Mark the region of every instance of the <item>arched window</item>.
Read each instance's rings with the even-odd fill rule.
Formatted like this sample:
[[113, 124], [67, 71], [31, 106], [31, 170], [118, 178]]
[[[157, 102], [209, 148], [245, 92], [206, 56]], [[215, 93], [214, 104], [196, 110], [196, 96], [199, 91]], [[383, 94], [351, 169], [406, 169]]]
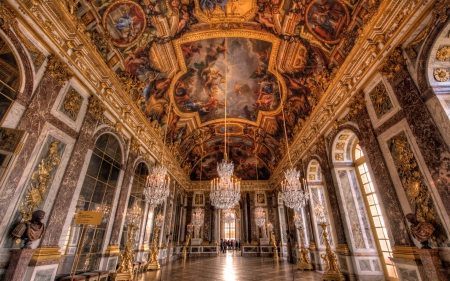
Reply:
[[225, 239], [230, 240], [234, 240], [236, 236], [235, 227], [235, 220], [234, 220], [230, 222], [225, 222]]
[[80, 236], [83, 231], [80, 225], [75, 224], [75, 216], [80, 211], [100, 211], [104, 212], [101, 224], [87, 227], [85, 238], [83, 242], [80, 259], [78, 263], [77, 269], [94, 270], [99, 268], [99, 263], [106, 234], [107, 227], [110, 220], [110, 212], [112, 208], [122, 162], [122, 152], [117, 138], [110, 134], [103, 134], [97, 140], [87, 169], [86, 174], [78, 199], [71, 228], [63, 252], [65, 255], [64, 265], [59, 267], [61, 272], [67, 273], [71, 271], [71, 267], [74, 263], [76, 246]]
[[388, 258], [393, 257], [391, 245], [389, 240], [382, 213], [381, 212], [379, 203], [365, 159], [361, 148], [357, 142], [354, 149], [354, 161], [359, 183], [361, 187], [363, 196], [368, 210], [371, 223], [374, 230], [380, 255], [381, 260], [384, 264], [385, 271], [390, 279], [398, 279], [394, 263]]
[[19, 66], [15, 57], [9, 45], [5, 41], [4, 39], [0, 37], [0, 124], [1, 124], [9, 109], [13, 102], [16, 98], [20, 85], [20, 75]]
[[[148, 169], [146, 165], [147, 164], [140, 162], [136, 168], [130, 193], [128, 204], [128, 210], [131, 210], [136, 201], [136, 203], [141, 209], [141, 220], [138, 224], [140, 230], [141, 229], [142, 221], [146, 206], [146, 203], [143, 196], [143, 192], [145, 185], [147, 177], [149, 173]], [[124, 230], [122, 233], [122, 237], [120, 245], [121, 249], [124, 249], [128, 235], [128, 227], [126, 221], [124, 225]], [[137, 230], [135, 233], [134, 241], [135, 243], [134, 248], [139, 250], [140, 236], [141, 231]]]

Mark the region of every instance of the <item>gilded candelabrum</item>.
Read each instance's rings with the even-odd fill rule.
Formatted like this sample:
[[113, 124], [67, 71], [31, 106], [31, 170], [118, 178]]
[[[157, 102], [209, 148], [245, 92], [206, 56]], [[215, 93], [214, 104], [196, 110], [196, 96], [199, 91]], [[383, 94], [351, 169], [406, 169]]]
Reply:
[[270, 244], [273, 248], [274, 258], [275, 261], [278, 261], [278, 250], [276, 242], [274, 233], [272, 231], [270, 234]]
[[300, 249], [298, 249], [299, 254], [298, 269], [305, 270], [312, 270], [313, 268], [312, 264], [310, 262], [309, 255], [308, 257], [309, 252], [306, 248], [304, 243], [303, 228], [304, 227], [299, 227], [298, 230], [299, 230], [300, 240]]
[[344, 281], [345, 279], [344, 275], [340, 272], [336, 256], [332, 251], [329, 243], [328, 234], [326, 230], [326, 229], [328, 225], [327, 223], [320, 223], [319, 225], [321, 226], [323, 230], [323, 234], [326, 247], [326, 254], [322, 254], [321, 257], [325, 262], [326, 266], [322, 279], [325, 280], [338, 280], [338, 281], [342, 280]]
[[160, 229], [160, 227], [155, 227], [153, 243], [153, 246], [150, 252], [150, 257], [149, 261], [146, 266], [146, 269], [149, 270], [156, 270], [160, 269], [160, 266], [158, 258], [159, 253], [158, 242], [158, 236]]
[[183, 259], [186, 259], [187, 255], [187, 247], [188, 247], [190, 242], [190, 238], [191, 234], [189, 232], [186, 236], [185, 243], [184, 241], [183, 247], [184, 245], [183, 249], [182, 254]]
[[120, 256], [121, 261], [116, 272], [112, 275], [111, 280], [115, 281], [120, 280], [133, 280], [133, 272], [132, 263], [134, 260], [134, 248], [133, 250], [134, 242], [134, 238], [135, 230], [137, 227], [137, 223], [129, 223], [128, 225], [129, 233], [128, 231], [127, 241], [123, 252]]

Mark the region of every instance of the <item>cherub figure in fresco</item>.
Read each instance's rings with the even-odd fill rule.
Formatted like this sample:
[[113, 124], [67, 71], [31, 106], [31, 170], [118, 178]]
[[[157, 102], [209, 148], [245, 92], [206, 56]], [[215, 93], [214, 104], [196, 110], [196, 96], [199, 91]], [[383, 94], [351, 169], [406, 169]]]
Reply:
[[[201, 43], [193, 42], [191, 43], [181, 45], [181, 48], [185, 59], [188, 60], [192, 58], [197, 52], [199, 55], [202, 47]], [[189, 64], [188, 62], [187, 64]]]
[[215, 62], [218, 58], [220, 54], [225, 55], [225, 54], [227, 50], [225, 46], [225, 39], [221, 42], [223, 43], [217, 44], [215, 45], [211, 44], [206, 57], [207, 63], [207, 64], [211, 65], [211, 62]]
[[190, 16], [188, 9], [186, 5], [182, 5], [180, 10], [181, 12], [180, 20], [179, 21], [177, 31], [176, 33], [178, 34], [185, 28]]
[[248, 84], [244, 82], [240, 83], [235, 82], [234, 85], [234, 89], [237, 97], [242, 96], [242, 89], [244, 86], [248, 86]]

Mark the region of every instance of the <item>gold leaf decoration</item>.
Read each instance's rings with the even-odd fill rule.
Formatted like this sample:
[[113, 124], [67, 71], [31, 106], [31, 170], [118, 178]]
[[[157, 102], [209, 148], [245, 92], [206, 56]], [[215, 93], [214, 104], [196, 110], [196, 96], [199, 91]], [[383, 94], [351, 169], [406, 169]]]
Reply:
[[80, 110], [82, 101], [82, 96], [77, 92], [73, 89], [71, 89], [66, 95], [64, 99], [63, 104], [64, 110], [68, 112], [71, 116], [72, 118], [76, 119], [77, 116]]
[[431, 239], [434, 244], [447, 240], [446, 236], [439, 218], [437, 217], [432, 199], [412, 150], [404, 133], [402, 133], [390, 139], [390, 149], [403, 187], [416, 217], [419, 222], [427, 222], [432, 223], [436, 230]]
[[436, 81], [440, 82], [444, 82], [448, 80], [450, 76], [449, 72], [445, 69], [443, 68], [439, 68], [435, 70], [434, 69], [433, 75]]
[[393, 106], [390, 99], [386, 89], [383, 83], [381, 81], [370, 93], [369, 95], [373, 105], [373, 107], [375, 111], [378, 118], [379, 118], [391, 110]]
[[445, 61], [449, 59], [450, 57], [450, 46], [443, 46], [438, 50], [436, 54], [436, 58], [440, 61]]
[[60, 163], [60, 159], [58, 153], [58, 147], [59, 141], [53, 141], [49, 146], [45, 157], [42, 158], [37, 168], [33, 173], [31, 177], [30, 189], [29, 190], [20, 206], [21, 222], [22, 223], [29, 221], [32, 217], [32, 213], [39, 207], [44, 200], [48, 189], [52, 180], [51, 173], [58, 164]]
[[91, 113], [98, 119], [102, 116], [105, 110], [105, 108], [102, 102], [95, 96], [92, 96], [89, 98], [88, 111]]
[[73, 77], [74, 73], [69, 69], [67, 65], [54, 55], [50, 55], [48, 58], [48, 62], [47, 66], [46, 71], [49, 74], [54, 78], [62, 85], [67, 81]]
[[388, 57], [384, 59], [383, 64], [379, 67], [379, 71], [388, 78], [388, 79], [393, 77], [395, 73], [396, 73], [402, 69], [406, 66], [405, 60], [402, 54], [402, 50], [401, 47], [396, 47]]

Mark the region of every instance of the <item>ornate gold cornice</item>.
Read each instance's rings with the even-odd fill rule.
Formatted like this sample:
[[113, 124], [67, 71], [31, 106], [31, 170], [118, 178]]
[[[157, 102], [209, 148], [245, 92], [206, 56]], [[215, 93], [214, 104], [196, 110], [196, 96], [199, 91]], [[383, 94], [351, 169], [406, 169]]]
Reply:
[[48, 61], [46, 71], [49, 74], [54, 78], [62, 85], [67, 81], [72, 78], [74, 74], [64, 62], [60, 60], [57, 56], [53, 55], [48, 56]]
[[18, 37], [20, 41], [24, 44], [28, 51], [35, 53], [39, 56], [35, 57], [34, 63], [37, 67], [41, 64], [44, 59], [44, 54], [40, 51], [32, 44], [30, 42], [25, 36], [19, 28], [17, 19], [15, 13], [8, 7], [6, 3], [2, 1], [0, 4], [0, 19], [4, 20], [0, 22], [0, 28], [6, 31], [10, 30], [11, 28]]

